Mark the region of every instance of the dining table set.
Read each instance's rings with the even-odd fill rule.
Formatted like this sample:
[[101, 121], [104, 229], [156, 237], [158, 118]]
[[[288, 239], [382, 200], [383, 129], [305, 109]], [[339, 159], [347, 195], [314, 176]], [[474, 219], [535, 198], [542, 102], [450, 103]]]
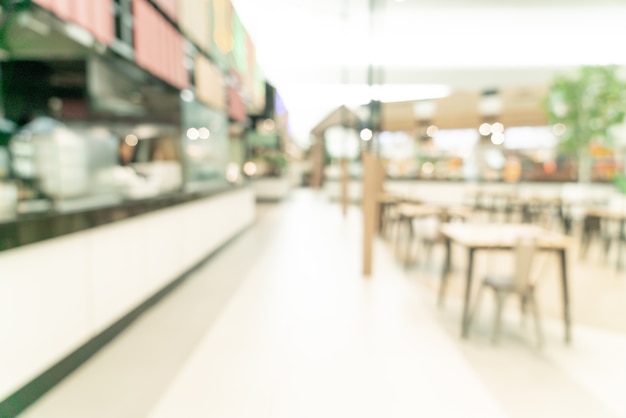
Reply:
[[[559, 281], [564, 331], [564, 341], [569, 344], [572, 340], [569, 272], [568, 259], [573, 238], [563, 230], [561, 222], [557, 225], [536, 222], [539, 218], [532, 216], [540, 207], [558, 207], [559, 201], [555, 199], [526, 198], [507, 196], [507, 204], [512, 204], [521, 216], [512, 221], [512, 217], [496, 218], [483, 216], [485, 208], [474, 202], [456, 204], [428, 201], [427, 196], [411, 196], [388, 193], [379, 195], [380, 235], [392, 244], [406, 267], [411, 264], [411, 250], [414, 240], [420, 242], [426, 260], [432, 261], [430, 249], [436, 245], [442, 246], [443, 256], [439, 270], [438, 289], [436, 299], [438, 306], [443, 309], [449, 282], [454, 271], [461, 267], [462, 277], [461, 317], [459, 323], [459, 333], [462, 338], [468, 338], [472, 317], [474, 288], [477, 284], [475, 261], [477, 253], [498, 251], [518, 254], [518, 243], [524, 238], [532, 237], [534, 252], [555, 254], [558, 261], [558, 277], [552, 278]], [[514, 271], [509, 285], [496, 290], [510, 292], [519, 290], [518, 279]], [[523, 303], [530, 300], [532, 295], [523, 291], [519, 294]], [[626, 210], [621, 220], [622, 229], [626, 218]], [[457, 257], [464, 252], [465, 257]]]

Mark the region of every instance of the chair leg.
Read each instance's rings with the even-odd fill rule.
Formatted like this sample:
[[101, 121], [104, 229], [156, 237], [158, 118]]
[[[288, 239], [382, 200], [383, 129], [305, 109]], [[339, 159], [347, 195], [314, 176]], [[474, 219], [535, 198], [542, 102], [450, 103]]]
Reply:
[[521, 326], [524, 328], [526, 324], [526, 317], [527, 309], [528, 299], [527, 295], [520, 295], [520, 302]]
[[397, 221], [396, 229], [395, 246], [395, 250], [397, 254], [401, 254], [401, 246], [402, 230], [402, 226], [404, 222], [404, 218], [400, 217]]
[[530, 303], [533, 314], [535, 324], [535, 328], [537, 340], [537, 344], [540, 349], [543, 345], [544, 340], [541, 326], [538, 308], [534, 294], [531, 293], [527, 296]]
[[474, 320], [478, 313], [482, 298], [483, 291], [485, 286], [482, 283], [477, 293], [474, 306], [470, 313], [468, 320], [467, 328], [468, 330], [468, 335]]
[[414, 234], [413, 221], [409, 218], [407, 222], [408, 230], [408, 236], [405, 251], [404, 258], [405, 256], [405, 267], [408, 267], [411, 263], [411, 252], [412, 246], [414, 239]]
[[611, 245], [611, 238], [606, 236], [603, 239], [603, 244], [604, 249], [603, 256], [603, 261], [606, 262], [608, 261], [609, 256], [608, 256], [610, 251]]
[[503, 291], [495, 291], [496, 303], [496, 313], [495, 313], [493, 330], [492, 339], [492, 343], [497, 343], [500, 333], [501, 322], [502, 318], [502, 314], [504, 302], [506, 295]]

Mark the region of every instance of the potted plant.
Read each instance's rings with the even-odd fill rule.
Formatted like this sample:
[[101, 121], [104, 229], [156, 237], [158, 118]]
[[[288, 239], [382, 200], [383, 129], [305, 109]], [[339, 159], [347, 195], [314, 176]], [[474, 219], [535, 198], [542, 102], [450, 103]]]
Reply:
[[555, 131], [560, 137], [560, 150], [566, 154], [575, 155], [578, 161], [578, 182], [591, 182], [592, 158], [591, 147], [596, 146], [612, 148], [615, 142], [613, 128], [622, 123], [626, 113], [626, 84], [620, 76], [620, 67], [612, 65], [608, 66], [582, 66], [574, 77], [561, 75], [555, 78], [549, 90], [545, 104], [549, 122], [555, 126]]

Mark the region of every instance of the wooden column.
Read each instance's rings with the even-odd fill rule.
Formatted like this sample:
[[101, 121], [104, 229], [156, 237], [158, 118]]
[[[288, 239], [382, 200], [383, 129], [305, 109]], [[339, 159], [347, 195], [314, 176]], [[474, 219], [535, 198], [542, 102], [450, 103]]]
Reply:
[[377, 200], [383, 189], [383, 168], [381, 162], [378, 157], [366, 151], [363, 155], [363, 166], [364, 170], [362, 203], [364, 228], [363, 239], [363, 275], [367, 277], [371, 276], [372, 269], [373, 247], [373, 241], [378, 229], [379, 207]]
[[348, 192], [349, 176], [348, 169], [348, 160], [345, 158], [341, 158], [341, 198], [342, 212], [344, 217], [348, 216], [347, 215], [348, 203], [349, 203]]
[[310, 180], [310, 187], [318, 189], [322, 188], [323, 184], [324, 168], [324, 149], [325, 147], [323, 134], [319, 135], [316, 135], [316, 140], [312, 147], [311, 151], [312, 169], [312, 174]]

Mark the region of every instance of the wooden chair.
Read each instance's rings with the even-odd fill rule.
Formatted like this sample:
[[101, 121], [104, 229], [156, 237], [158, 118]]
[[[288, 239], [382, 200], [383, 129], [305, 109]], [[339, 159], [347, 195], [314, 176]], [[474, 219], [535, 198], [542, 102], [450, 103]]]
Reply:
[[538, 347], [543, 346], [543, 337], [535, 294], [535, 283], [531, 278], [531, 273], [536, 251], [536, 243], [534, 237], [521, 237], [513, 249], [513, 273], [508, 275], [488, 275], [484, 277], [477, 295], [474, 308], [469, 318], [469, 327], [476, 316], [480, 304], [482, 295], [485, 289], [490, 289], [494, 292], [496, 304], [492, 337], [492, 342], [496, 343], [500, 333], [501, 320], [505, 299], [511, 295], [518, 295], [521, 303], [522, 315], [526, 314], [526, 306], [530, 305], [534, 319]]

